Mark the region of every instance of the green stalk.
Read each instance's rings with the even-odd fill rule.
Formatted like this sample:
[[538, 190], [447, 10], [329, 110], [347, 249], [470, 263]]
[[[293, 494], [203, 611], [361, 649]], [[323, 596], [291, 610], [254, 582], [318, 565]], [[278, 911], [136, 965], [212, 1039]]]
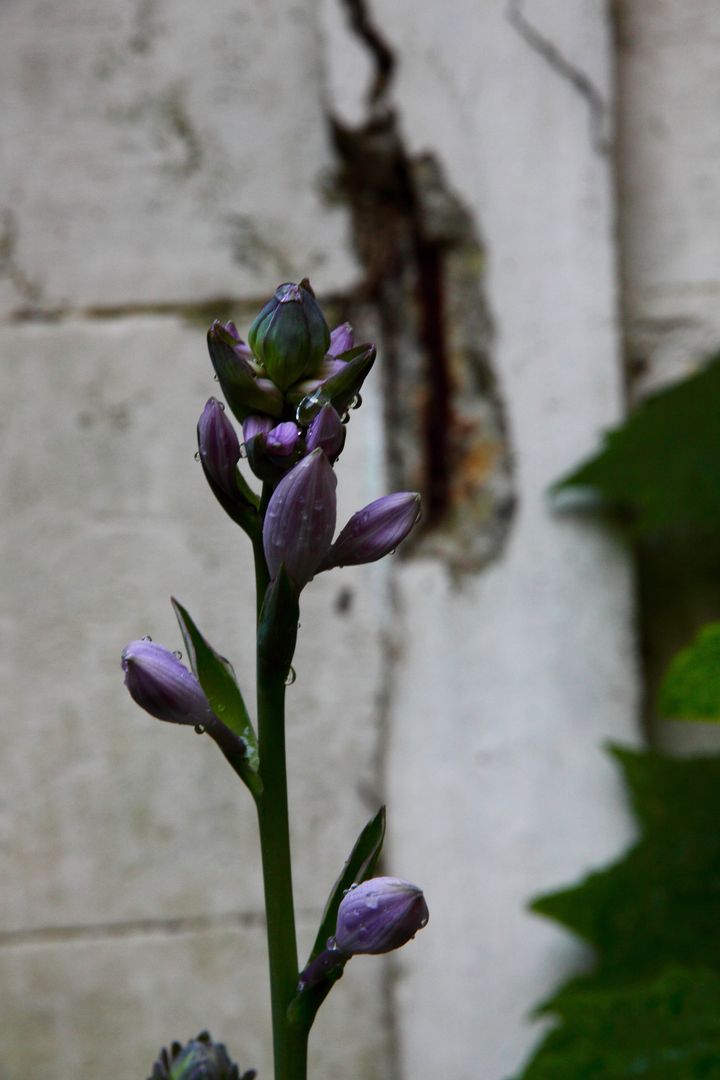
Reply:
[[[269, 963], [275, 1080], [306, 1080], [308, 1031], [288, 1018], [288, 1008], [296, 993], [298, 965], [291, 866], [285, 744], [285, 678], [261, 674], [258, 663], [257, 692], [258, 746], [263, 790], [256, 798], [263, 870]], [[268, 579], [261, 541], [254, 546], [259, 615]]]

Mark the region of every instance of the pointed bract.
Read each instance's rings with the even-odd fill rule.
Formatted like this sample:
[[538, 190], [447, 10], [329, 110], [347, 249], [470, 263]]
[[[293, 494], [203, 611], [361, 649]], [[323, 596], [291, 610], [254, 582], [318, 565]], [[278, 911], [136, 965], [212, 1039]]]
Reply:
[[384, 953], [401, 947], [428, 923], [428, 909], [422, 890], [411, 883], [393, 877], [377, 877], [352, 887], [344, 897], [339, 907], [335, 935], [327, 945], [346, 955]]
[[128, 644], [122, 654], [121, 665], [125, 674], [125, 684], [131, 696], [140, 707], [156, 718], [173, 723], [192, 725], [208, 725], [216, 719], [207, 698], [195, 676], [166, 648], [147, 639], [139, 639]]
[[261, 412], [277, 417], [281, 415], [283, 404], [282, 392], [269, 379], [258, 377], [256, 370], [246, 355], [244, 346], [240, 347], [236, 339], [223, 325], [216, 321], [208, 332], [207, 338], [210, 357], [227, 402], [234, 414], [241, 422], [251, 413]]
[[393, 551], [407, 536], [421, 516], [420, 494], [411, 492], [399, 492], [379, 498], [352, 516], [330, 549], [320, 568], [326, 570], [336, 566], [365, 564], [378, 560]]
[[323, 451], [316, 449], [292, 468], [277, 486], [268, 504], [263, 530], [263, 545], [271, 579], [275, 578], [283, 563], [298, 592], [313, 577], [330, 546], [335, 527], [336, 515], [336, 477]]

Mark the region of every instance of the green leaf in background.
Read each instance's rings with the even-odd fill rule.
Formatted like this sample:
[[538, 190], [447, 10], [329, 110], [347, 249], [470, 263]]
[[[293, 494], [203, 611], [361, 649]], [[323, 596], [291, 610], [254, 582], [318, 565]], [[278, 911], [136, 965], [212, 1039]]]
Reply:
[[531, 907], [575, 932], [595, 949], [596, 965], [593, 973], [571, 979], [541, 1010], [556, 1015], [559, 1023], [544, 1040], [521, 1076], [522, 1080], [599, 1080], [641, 1076], [682, 1080], [697, 1077], [720, 1078], [720, 757], [673, 759], [660, 754], [612, 748], [622, 769], [641, 835], [620, 860], [608, 868], [590, 875], [579, 885], [536, 900]]
[[691, 644], [675, 656], [668, 669], [660, 689], [659, 710], [666, 718], [705, 721], [720, 721], [720, 622], [706, 625]]
[[552, 1009], [562, 1017], [562, 1024], [548, 1033], [521, 1080], [615, 1080], [640, 1077], [649, 1080], [708, 1080], [720, 1077], [720, 974], [711, 971], [684, 969], [669, 969], [660, 975], [637, 984], [567, 994]]
[[554, 494], [580, 489], [592, 491], [607, 507], [622, 512], [637, 535], [673, 530], [693, 530], [701, 532], [720, 532], [720, 357], [719, 353], [697, 374], [650, 397], [635, 410], [625, 424], [608, 433], [602, 450], [593, 458], [554, 485]]
[[178, 601], [173, 598], [172, 603], [182, 634], [189, 662], [205, 693], [216, 716], [233, 732], [245, 741], [247, 763], [252, 772], [257, 773], [259, 766], [258, 747], [256, 735], [230, 663], [212, 648], [195, 625], [189, 614]]

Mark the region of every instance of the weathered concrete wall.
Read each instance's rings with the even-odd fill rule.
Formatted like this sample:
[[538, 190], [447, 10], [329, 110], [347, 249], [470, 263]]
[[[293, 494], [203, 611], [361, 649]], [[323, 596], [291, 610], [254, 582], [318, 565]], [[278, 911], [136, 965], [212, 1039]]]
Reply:
[[[392, 386], [416, 387], [390, 440], [392, 476], [433, 480], [423, 384], [428, 345], [412, 301], [418, 241], [437, 256], [434, 271], [483, 313], [482, 374], [466, 417], [493, 427], [480, 472], [493, 496], [477, 520], [489, 538], [485, 565], [459, 572], [457, 519], [439, 526], [408, 561], [320, 578], [306, 593], [289, 729], [299, 925], [306, 946], [328, 889], [358, 829], [383, 798], [389, 806], [388, 870], [421, 881], [430, 900], [431, 926], [397, 959], [355, 961], [323, 1011], [312, 1041], [314, 1078], [500, 1079], [518, 1068], [537, 1034], [528, 1011], [578, 960], [575, 946], [524, 910], [530, 895], [566, 882], [608, 858], [628, 839], [628, 821], [602, 741], [636, 739], [637, 682], [631, 573], [626, 553], [595, 525], [551, 514], [546, 486], [588, 452], [623, 412], [622, 306], [631, 359], [651, 341], [649, 379], [717, 344], [718, 247], [706, 225], [718, 207], [716, 144], [698, 118], [714, 116], [716, 31], [711, 3], [623, 3], [617, 55], [606, 4], [532, 0], [493, 4], [339, 3], [114, 3], [29, 1], [0, 11], [2, 206], [0, 254], [3, 615], [0, 660], [6, 719], [0, 730], [2, 1080], [49, 1074], [53, 1078], [143, 1077], [160, 1043], [209, 1025], [238, 1058], [271, 1077], [259, 863], [250, 803], [207, 740], [148, 721], [125, 697], [117, 660], [124, 641], [141, 633], [178, 645], [167, 597], [176, 593], [252, 687], [249, 551], [215, 505], [192, 458], [196, 417], [213, 388], [202, 329], [230, 308], [242, 326], [278, 281], [309, 273], [320, 295], [382, 337]], [[403, 222], [389, 206], [375, 251], [361, 241], [362, 207], [327, 198], [329, 173], [392, 106], [395, 157], [428, 200]], [[340, 463], [341, 515], [384, 491], [382, 381], [378, 371]], [[462, 311], [457, 338], [441, 340], [452, 379], [475, 361]], [[441, 212], [460, 206], [472, 242], [461, 243]], [[612, 147], [616, 54], [619, 61], [620, 144]], [[613, 148], [619, 155], [621, 248], [617, 251]], [[443, 192], [422, 188], [422, 161], [441, 171]], [[408, 431], [426, 439], [421, 455], [408, 453]], [[371, 203], [379, 188], [371, 169], [362, 189]], [[338, 120], [347, 140], [330, 138], [328, 117]], [[386, 254], [385, 285], [371, 279]]]

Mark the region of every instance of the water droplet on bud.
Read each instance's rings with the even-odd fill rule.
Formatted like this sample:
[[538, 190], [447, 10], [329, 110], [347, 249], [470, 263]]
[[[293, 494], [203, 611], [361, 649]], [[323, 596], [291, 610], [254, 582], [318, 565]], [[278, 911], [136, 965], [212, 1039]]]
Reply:
[[206, 729], [203, 725], [199, 724], [198, 724], [194, 726], [194, 730], [196, 734], [200, 735], [204, 734]]
[[179, 650], [174, 650], [173, 652], [173, 656], [178, 660], [182, 660], [182, 652]]
[[322, 387], [320, 387], [300, 401], [296, 410], [296, 419], [298, 424], [303, 427], [308, 426], [326, 403], [330, 403], [330, 398], [322, 391]]
[[201, 459], [200, 451], [198, 450], [193, 454], [195, 462], [199, 462]]
[[247, 447], [245, 443], [241, 443], [240, 448], [239, 455], [241, 459], [246, 459], [248, 455], [247, 454]]
[[219, 377], [217, 373], [216, 372], [213, 376], [214, 381], [219, 382]]
[[350, 403], [350, 409], [355, 410], [361, 407], [362, 403], [362, 398], [360, 394], [355, 395]]
[[145, 641], [152, 642], [153, 638], [149, 635], [144, 635], [141, 640]]
[[285, 685], [288, 686], [292, 685], [296, 679], [296, 674], [294, 669], [291, 665], [288, 674], [285, 680]]

